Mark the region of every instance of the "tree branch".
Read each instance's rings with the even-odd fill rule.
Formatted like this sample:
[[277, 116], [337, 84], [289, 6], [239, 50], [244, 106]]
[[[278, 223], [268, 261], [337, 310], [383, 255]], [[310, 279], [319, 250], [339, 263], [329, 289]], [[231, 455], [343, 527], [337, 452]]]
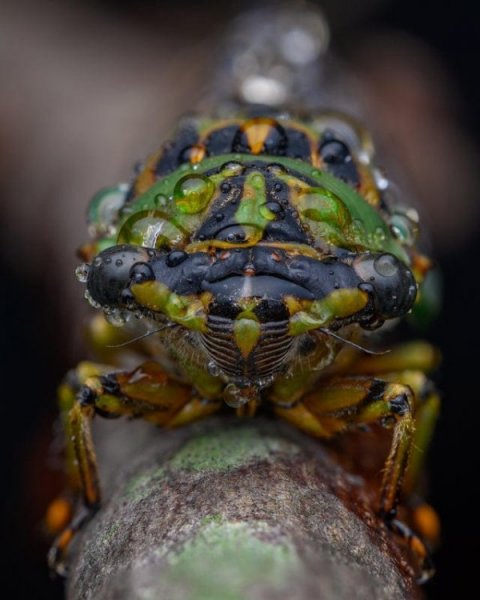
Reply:
[[113, 433], [112, 423], [102, 424], [107, 430], [100, 438], [102, 475], [107, 491], [103, 507], [75, 542], [70, 576], [67, 584], [69, 600], [124, 600], [279, 600], [408, 599], [422, 597], [413, 581], [411, 565], [374, 511], [374, 496], [361, 479], [344, 470], [334, 451], [282, 423], [261, 418], [246, 420], [214, 418], [180, 430], [164, 432], [143, 423], [126, 423]]

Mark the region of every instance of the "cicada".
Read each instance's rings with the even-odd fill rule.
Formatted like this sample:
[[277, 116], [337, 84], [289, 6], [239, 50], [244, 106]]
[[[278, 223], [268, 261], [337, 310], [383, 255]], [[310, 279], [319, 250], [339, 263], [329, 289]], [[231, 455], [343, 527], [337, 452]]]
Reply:
[[[367, 131], [348, 115], [330, 111], [302, 115], [265, 106], [244, 105], [223, 116], [191, 116], [180, 121], [174, 136], [144, 163], [132, 182], [103, 190], [94, 197], [87, 214], [91, 240], [80, 249], [84, 262], [76, 271], [91, 305], [97, 309], [89, 324], [89, 336], [103, 363], [83, 362], [67, 376], [59, 393], [65, 431], [69, 497], [80, 498], [83, 507], [59, 536], [51, 551], [51, 563], [59, 565], [74, 533], [102, 501], [90, 425], [95, 415], [141, 417], [161, 427], [178, 427], [207, 416], [227, 406], [240, 415], [253, 416], [262, 405], [314, 437], [328, 438], [374, 423], [394, 429], [379, 491], [378, 509], [392, 529], [406, 538], [420, 559], [423, 575], [427, 574], [427, 552], [419, 536], [395, 518], [399, 497], [408, 497], [416, 487], [426, 447], [438, 410], [439, 398], [425, 374], [436, 365], [437, 352], [425, 342], [407, 343], [385, 354], [374, 351], [381, 332], [415, 311], [431, 261], [417, 249], [419, 224], [416, 210], [391, 202], [387, 180], [376, 167], [373, 142]], [[50, 507], [51, 520], [58, 518], [61, 500]]]

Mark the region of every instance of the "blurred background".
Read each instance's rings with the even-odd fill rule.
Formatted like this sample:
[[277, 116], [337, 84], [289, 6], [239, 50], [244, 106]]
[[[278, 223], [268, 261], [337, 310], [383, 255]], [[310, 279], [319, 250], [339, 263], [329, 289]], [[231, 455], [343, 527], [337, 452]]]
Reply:
[[[56, 412], [55, 389], [65, 371], [85, 355], [80, 328], [86, 311], [81, 290], [74, 277], [76, 248], [86, 239], [85, 211], [90, 197], [100, 187], [129, 179], [135, 162], [160, 146], [178, 117], [212, 99], [211, 71], [221, 53], [217, 45], [230, 20], [243, 8], [266, 3], [191, 1], [176, 2], [113, 0], [0, 0], [0, 218], [1, 314], [4, 320], [0, 337], [2, 494], [2, 591], [7, 598], [62, 598], [62, 584], [50, 581], [45, 566], [46, 545], [39, 522], [48, 503], [61, 488], [61, 478], [54, 468], [53, 429]], [[444, 397], [443, 409], [430, 457], [430, 501], [439, 511], [443, 525], [443, 543], [435, 558], [438, 574], [425, 590], [429, 598], [448, 598], [476, 588], [480, 543], [475, 490], [480, 463], [478, 447], [480, 412], [477, 388], [480, 286], [478, 265], [480, 251], [478, 191], [480, 187], [480, 82], [476, 73], [480, 52], [480, 26], [472, 2], [434, 3], [405, 0], [366, 0], [360, 3], [328, 0], [321, 3], [330, 23], [334, 50], [347, 79], [360, 96], [365, 123], [373, 129], [381, 148], [381, 161], [419, 211], [428, 231], [428, 242], [443, 273], [444, 295], [442, 312], [425, 335], [441, 348], [445, 361], [435, 377]]]

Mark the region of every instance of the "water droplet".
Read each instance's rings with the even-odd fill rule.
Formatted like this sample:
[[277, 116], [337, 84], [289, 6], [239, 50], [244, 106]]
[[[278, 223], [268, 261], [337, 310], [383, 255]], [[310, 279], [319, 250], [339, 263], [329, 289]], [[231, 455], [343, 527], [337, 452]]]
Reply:
[[108, 307], [104, 309], [104, 314], [105, 318], [108, 322], [110, 324], [116, 327], [120, 327], [124, 325], [128, 318], [128, 313], [119, 309], [115, 308]]
[[166, 259], [166, 263], [168, 267], [175, 267], [179, 265], [187, 259], [188, 255], [187, 253], [181, 250], [173, 250], [167, 255]]
[[364, 225], [362, 221], [358, 219], [354, 219], [351, 224], [351, 226], [352, 234], [356, 237], [360, 237], [364, 235], [365, 233], [365, 229]]
[[242, 174], [244, 170], [244, 166], [240, 163], [232, 161], [225, 163], [222, 167], [222, 174], [225, 176], [231, 176], [240, 175]]
[[100, 267], [102, 263], [102, 257], [98, 256], [94, 259], [93, 264], [93, 266], [96, 267]]
[[381, 276], [386, 277], [390, 277], [396, 275], [398, 271], [398, 262], [396, 258], [392, 255], [388, 254], [384, 254], [375, 259], [374, 264], [374, 268], [377, 273]]
[[229, 243], [240, 242], [244, 242], [246, 238], [246, 235], [244, 231], [238, 230], [237, 231], [231, 232], [227, 234], [226, 239]]
[[259, 186], [263, 184], [264, 180], [264, 179], [263, 175], [257, 174], [256, 174], [252, 176], [251, 181], [252, 185], [255, 186]]
[[248, 402], [250, 398], [244, 395], [243, 390], [233, 383], [229, 383], [224, 389], [223, 396], [225, 403], [229, 406], [233, 408], [237, 408], [242, 406]]
[[377, 227], [374, 235], [376, 244], [380, 245], [385, 241], [386, 237], [385, 230], [381, 227]]
[[281, 175], [285, 173], [286, 172], [285, 168], [281, 165], [273, 163], [268, 165], [267, 165], [266, 169], [268, 173], [270, 173], [274, 175]]
[[118, 235], [117, 244], [127, 244], [141, 246], [149, 248], [163, 248], [172, 246], [182, 242], [185, 236], [184, 232], [170, 221], [166, 219], [164, 214], [153, 210], [144, 210], [132, 215], [123, 225]]
[[167, 205], [168, 199], [165, 195], [161, 194], [159, 194], [154, 197], [154, 205], [157, 207], [163, 207]]
[[139, 262], [139, 263], [134, 264], [130, 270], [130, 278], [132, 283], [139, 284], [149, 281], [155, 280], [155, 275], [150, 265], [146, 263]]
[[277, 193], [282, 191], [283, 189], [283, 185], [280, 183], [275, 183], [274, 187], [274, 191], [277, 192]]
[[84, 293], [84, 297], [89, 303], [92, 307], [97, 309], [101, 308], [101, 304], [95, 301], [90, 294], [90, 293], [87, 288]]
[[228, 193], [231, 189], [232, 185], [228, 182], [223, 182], [220, 187], [221, 191], [224, 193]]
[[174, 189], [174, 199], [178, 210], [185, 214], [195, 214], [204, 210], [208, 205], [214, 194], [215, 186], [209, 178], [199, 175], [186, 175], [177, 182]]
[[377, 168], [373, 170], [374, 179], [378, 189], [382, 191], [386, 190], [389, 186], [389, 181], [385, 174], [381, 169]]
[[224, 218], [224, 214], [219, 212], [217, 212], [214, 216], [215, 220], [218, 222], [222, 221]]
[[281, 205], [277, 202], [273, 201], [271, 201], [266, 203], [266, 208], [271, 212], [278, 216], [276, 217], [279, 218], [282, 214], [283, 216], [283, 209]]
[[119, 267], [123, 266], [123, 260], [119, 258], [119, 259], [116, 260], [115, 263], [116, 266]]
[[90, 267], [91, 266], [86, 263], [81, 264], [83, 265], [78, 266], [75, 270], [75, 274], [78, 281], [82, 283], [86, 283]]
[[218, 377], [222, 372], [220, 368], [218, 366], [214, 361], [209, 361], [207, 365], [207, 368], [208, 372], [211, 376]]

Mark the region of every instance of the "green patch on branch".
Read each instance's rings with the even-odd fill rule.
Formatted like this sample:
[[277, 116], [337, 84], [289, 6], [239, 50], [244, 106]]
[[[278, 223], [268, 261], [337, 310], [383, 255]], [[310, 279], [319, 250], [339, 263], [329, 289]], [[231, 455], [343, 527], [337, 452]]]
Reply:
[[150, 494], [152, 489], [152, 483], [156, 482], [163, 478], [165, 474], [165, 470], [163, 466], [157, 467], [155, 467], [140, 474], [140, 475], [132, 477], [126, 486], [124, 491], [124, 495], [133, 502], [137, 502], [142, 500]]
[[263, 523], [250, 524], [226, 521], [222, 523], [210, 522], [200, 527], [194, 538], [187, 543], [177, 555], [169, 560], [171, 567], [162, 573], [162, 585], [166, 585], [168, 589], [183, 588], [182, 600], [244, 600], [249, 587], [253, 585], [268, 585], [270, 589], [281, 591], [287, 584], [292, 573], [298, 571], [299, 559], [295, 548], [286, 540], [271, 542], [261, 540], [259, 536], [266, 533], [272, 534], [271, 527]]
[[198, 436], [188, 441], [171, 459], [168, 464], [169, 469], [192, 472], [211, 472], [226, 471], [247, 465], [257, 460], [267, 460], [277, 453], [295, 454], [298, 450], [295, 445], [287, 441], [265, 435], [265, 437], [259, 437], [258, 432], [252, 427], [243, 427], [241, 428], [234, 428], [212, 435], [206, 434]]

